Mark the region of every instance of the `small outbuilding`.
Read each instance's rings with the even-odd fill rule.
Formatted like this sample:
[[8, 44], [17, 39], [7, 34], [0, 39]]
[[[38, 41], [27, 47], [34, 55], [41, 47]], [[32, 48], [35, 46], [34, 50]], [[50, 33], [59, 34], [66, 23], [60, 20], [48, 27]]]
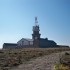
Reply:
[[15, 43], [4, 43], [3, 46], [4, 49], [9, 48], [16, 48], [17, 46], [17, 44]]

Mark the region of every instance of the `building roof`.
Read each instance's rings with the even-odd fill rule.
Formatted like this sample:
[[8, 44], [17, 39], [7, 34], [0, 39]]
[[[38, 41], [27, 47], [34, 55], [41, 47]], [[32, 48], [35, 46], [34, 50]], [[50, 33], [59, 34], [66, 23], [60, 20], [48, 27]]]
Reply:
[[17, 44], [15, 43], [5, 43], [2, 45], [9, 45], [7, 46], [12, 45], [17, 46]]
[[33, 39], [25, 38], [23, 39], [26, 39], [28, 41], [33, 41]]
[[48, 40], [48, 38], [40, 38], [40, 42], [43, 43], [55, 44], [58, 44], [56, 42], [52, 40]]
[[28, 41], [33, 42], [33, 39], [26, 38], [23, 38], [17, 42], [24, 40]]

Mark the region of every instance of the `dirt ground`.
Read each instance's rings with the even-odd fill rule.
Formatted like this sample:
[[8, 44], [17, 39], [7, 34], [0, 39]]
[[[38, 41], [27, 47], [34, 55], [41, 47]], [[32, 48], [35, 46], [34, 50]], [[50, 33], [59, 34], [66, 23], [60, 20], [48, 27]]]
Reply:
[[[33, 59], [31, 60], [26, 63], [24, 63], [15, 68], [10, 69], [13, 70], [54, 70], [54, 64], [59, 64], [60, 62], [59, 63], [61, 55], [65, 53], [66, 52], [61, 52], [59, 53], [53, 53], [49, 55], [46, 55], [42, 57], [37, 57], [39, 58]], [[69, 50], [68, 52], [70, 52]]]

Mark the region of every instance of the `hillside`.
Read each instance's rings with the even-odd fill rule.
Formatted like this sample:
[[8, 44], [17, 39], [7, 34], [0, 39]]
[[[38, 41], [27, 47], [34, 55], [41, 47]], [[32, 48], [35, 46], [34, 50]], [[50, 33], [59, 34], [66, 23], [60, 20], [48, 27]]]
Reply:
[[[41, 65], [40, 61], [41, 62], [43, 62], [43, 59], [45, 63], [46, 58], [47, 59], [50, 59], [48, 61], [55, 59], [54, 60], [53, 62], [57, 62], [59, 60], [56, 58], [56, 56], [59, 57], [59, 55], [56, 55], [64, 51], [70, 51], [70, 48], [22, 48], [20, 49], [4, 49], [0, 50], [0, 70], [9, 70], [14, 67], [16, 67], [20, 65], [21, 65], [21, 69], [23, 67], [25, 68], [22, 69], [25, 70], [30, 70], [30, 69], [23, 69], [26, 68], [28, 67], [27, 66], [29, 66], [28, 68], [31, 68], [29, 67], [32, 66], [30, 67], [34, 66], [32, 67], [36, 66], [34, 65], [40, 63]], [[39, 61], [38, 63], [35, 63], [35, 62]], [[19, 70], [17, 69], [12, 69], [15, 70]], [[34, 69], [32, 70], [36, 70], [38, 69]], [[42, 70], [44, 69], [40, 69], [38, 70]], [[53, 57], [54, 55], [55, 57]], [[26, 65], [26, 67], [24, 66]], [[37, 67], [39, 67], [38, 65]], [[54, 53], [56, 54], [53, 54]]]
[[[10, 69], [13, 70], [54, 70], [55, 63], [56, 64], [60, 64], [60, 56], [66, 52], [62, 52], [60, 53], [53, 53], [49, 55], [46, 55], [42, 57], [39, 57], [35, 59], [30, 60], [29, 62], [25, 63], [22, 64], [17, 67]], [[66, 70], [70, 70], [70, 69], [66, 69]], [[69, 53], [70, 53], [70, 52], [69, 51]], [[64, 68], [64, 70], [65, 70], [65, 69]]]

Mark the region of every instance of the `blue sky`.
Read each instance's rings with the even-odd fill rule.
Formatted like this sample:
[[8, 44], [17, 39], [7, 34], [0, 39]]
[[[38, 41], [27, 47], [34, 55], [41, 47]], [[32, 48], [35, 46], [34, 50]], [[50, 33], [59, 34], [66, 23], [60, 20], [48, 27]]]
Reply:
[[50, 40], [54, 40], [57, 44], [64, 45], [69, 45], [70, 47], [70, 0], [0, 0], [0, 48], [2, 48], [3, 43], [15, 43], [22, 38], [32, 38], [31, 33], [32, 35], [32, 25], [33, 27], [35, 20], [34, 22], [34, 17], [37, 16], [38, 18], [38, 23], [40, 27], [40, 31], [42, 39], [44, 36], [44, 38], [46, 37]]

